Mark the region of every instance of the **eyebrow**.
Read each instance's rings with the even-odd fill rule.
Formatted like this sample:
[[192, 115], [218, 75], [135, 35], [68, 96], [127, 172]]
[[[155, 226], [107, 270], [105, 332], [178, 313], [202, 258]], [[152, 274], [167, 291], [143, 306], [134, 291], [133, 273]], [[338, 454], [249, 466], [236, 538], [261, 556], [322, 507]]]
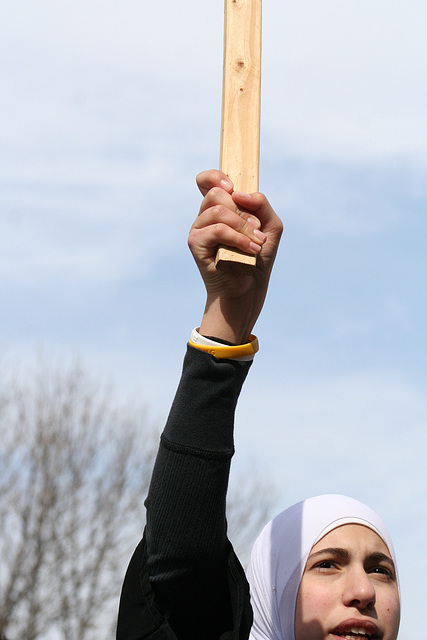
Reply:
[[367, 559], [372, 562], [379, 562], [384, 561], [388, 563], [395, 569], [395, 567], [393, 559], [389, 556], [388, 555], [381, 552], [375, 552], [371, 554], [370, 554]]
[[321, 555], [328, 554], [329, 554], [340, 557], [347, 560], [350, 558], [350, 554], [349, 554], [348, 550], [341, 548], [332, 547], [328, 548], [325, 548], [313, 553], [309, 556], [310, 559], [315, 558]]
[[[350, 560], [350, 554], [347, 549], [334, 547], [328, 547], [330, 548], [325, 548], [311, 554], [310, 554], [309, 558], [310, 560], [319, 556], [326, 554], [334, 555], [335, 557], [339, 557], [344, 560]], [[395, 571], [395, 566], [393, 561], [391, 557], [381, 552], [373, 552], [367, 556], [366, 561], [373, 562], [379, 562], [383, 561], [386, 562], [392, 566]]]

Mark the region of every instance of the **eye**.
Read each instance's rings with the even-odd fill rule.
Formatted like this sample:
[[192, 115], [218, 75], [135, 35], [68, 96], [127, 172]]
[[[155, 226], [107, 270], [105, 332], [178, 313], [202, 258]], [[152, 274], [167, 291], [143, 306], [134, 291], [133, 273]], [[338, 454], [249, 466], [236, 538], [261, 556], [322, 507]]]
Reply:
[[326, 571], [330, 570], [335, 569], [337, 565], [334, 561], [330, 560], [322, 560], [314, 565], [314, 568], [319, 570], [322, 571]]
[[375, 566], [370, 569], [370, 573], [375, 574], [379, 576], [385, 576], [383, 577], [390, 580], [394, 580], [395, 577], [393, 571], [389, 568], [387, 566], [379, 565], [380, 566]]

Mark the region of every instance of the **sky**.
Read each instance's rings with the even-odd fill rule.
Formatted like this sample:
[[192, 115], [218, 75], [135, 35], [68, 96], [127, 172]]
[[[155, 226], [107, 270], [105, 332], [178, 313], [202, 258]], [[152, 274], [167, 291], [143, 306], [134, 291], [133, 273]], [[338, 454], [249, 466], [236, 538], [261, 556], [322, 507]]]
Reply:
[[[400, 562], [403, 612], [400, 640], [419, 637], [425, 595], [427, 507], [426, 291], [427, 119], [427, 4], [422, 0], [339, 0], [264, 1], [263, 15], [262, 109], [260, 186], [284, 221], [285, 231], [265, 309], [256, 327], [261, 347], [239, 402], [233, 472], [240, 478], [254, 467], [277, 487], [277, 511], [309, 495], [329, 492], [350, 494], [376, 509], [389, 526]], [[41, 352], [48, 358], [80, 359], [94, 372], [113, 381], [121, 391], [145, 398], [152, 415], [161, 426], [173, 397], [189, 332], [201, 319], [204, 291], [186, 245], [188, 230], [200, 204], [194, 175], [218, 164], [221, 96], [223, 3], [121, 1], [15, 0], [1, 3], [0, 42], [0, 342], [3, 364], [27, 363]]]

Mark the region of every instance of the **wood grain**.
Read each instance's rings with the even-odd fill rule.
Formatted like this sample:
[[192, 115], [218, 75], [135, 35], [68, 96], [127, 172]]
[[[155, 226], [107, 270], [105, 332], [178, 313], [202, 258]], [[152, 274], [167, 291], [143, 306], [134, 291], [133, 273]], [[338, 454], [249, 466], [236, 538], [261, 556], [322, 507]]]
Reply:
[[[262, 21], [262, 0], [225, 0], [224, 43], [224, 52], [220, 162], [220, 169], [230, 177], [236, 190], [250, 193], [258, 190], [259, 186], [260, 109], [261, 89], [261, 43]], [[219, 247], [216, 259], [216, 265], [219, 269], [232, 267], [233, 263], [241, 264], [245, 270], [256, 265], [256, 256], [243, 254], [237, 250]]]

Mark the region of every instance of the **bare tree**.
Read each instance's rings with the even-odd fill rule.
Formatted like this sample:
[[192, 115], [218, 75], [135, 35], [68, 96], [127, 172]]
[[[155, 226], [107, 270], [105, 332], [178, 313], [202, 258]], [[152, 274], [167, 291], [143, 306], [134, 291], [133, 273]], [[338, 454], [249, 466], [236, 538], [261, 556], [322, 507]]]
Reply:
[[1, 572], [0, 632], [11, 638], [31, 640], [53, 636], [69, 640], [100, 638], [106, 631], [106, 620], [112, 618], [126, 561], [142, 527], [142, 497], [146, 490], [153, 452], [154, 439], [144, 411], [120, 407], [110, 390], [97, 387], [77, 365], [63, 372], [43, 369], [22, 384], [15, 382], [2, 386], [0, 402], [0, 435], [2, 446], [0, 458], [0, 516], [2, 524], [0, 536]]
[[[17, 378], [1, 385], [0, 396], [0, 562], [0, 639], [19, 640], [55, 639], [70, 640], [88, 640], [113, 637], [119, 593], [127, 562], [140, 537], [143, 525], [143, 499], [146, 494], [158, 437], [149, 425], [144, 407], [116, 401], [112, 390], [95, 384], [78, 365], [62, 370], [43, 367], [20, 383]], [[254, 477], [237, 500], [231, 501], [230, 518], [235, 531], [244, 531], [236, 546], [244, 552], [272, 503], [263, 496], [273, 494]]]
[[236, 474], [232, 473], [227, 503], [227, 515], [229, 534], [230, 539], [243, 566], [248, 564], [253, 543], [263, 527], [271, 517], [276, 505], [278, 494], [276, 487], [267, 479], [258, 466], [256, 461], [252, 461], [250, 472]]

